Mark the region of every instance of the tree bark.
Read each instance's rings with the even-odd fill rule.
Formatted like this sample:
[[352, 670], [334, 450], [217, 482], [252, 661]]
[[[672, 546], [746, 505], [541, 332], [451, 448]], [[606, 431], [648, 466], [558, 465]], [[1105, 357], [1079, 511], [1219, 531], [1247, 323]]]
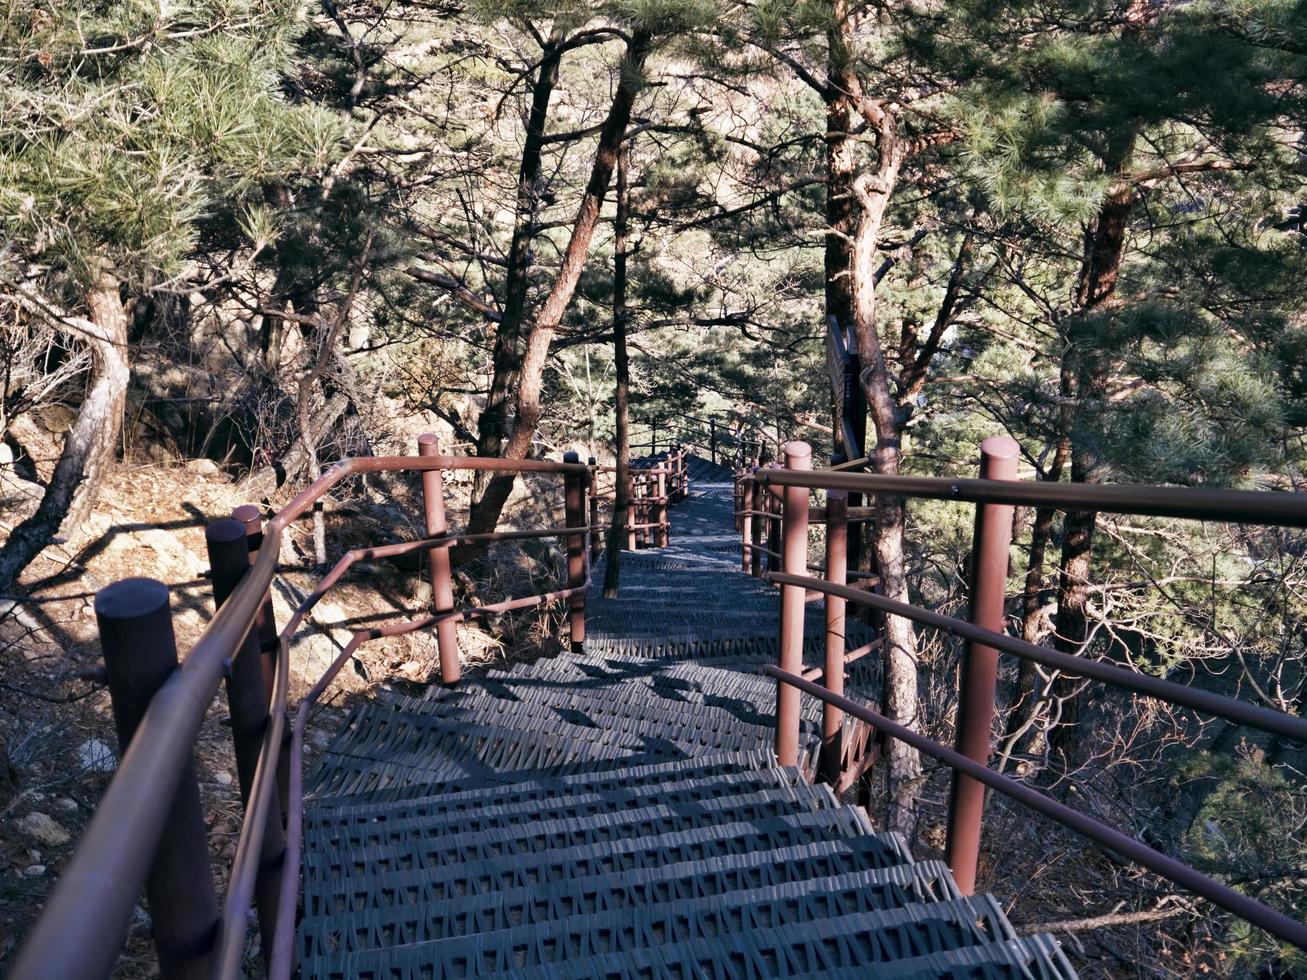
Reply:
[[[614, 171], [636, 96], [643, 84], [643, 66], [652, 41], [647, 33], [637, 32], [629, 41], [614, 99], [600, 131], [590, 177], [574, 222], [559, 273], [527, 336], [516, 393], [516, 417], [501, 456], [513, 460], [525, 460], [541, 416], [540, 398], [545, 367], [552, 339], [575, 292]], [[472, 510], [467, 528], [472, 535], [494, 530], [514, 484], [515, 476], [498, 474], [490, 478], [485, 491]], [[468, 549], [466, 557], [481, 549]]]
[[[881, 227], [905, 152], [897, 130], [897, 122], [885, 108], [879, 122], [879, 162], [875, 171], [860, 173], [853, 183], [859, 204], [850, 271], [853, 288], [854, 322], [862, 368], [862, 380], [876, 441], [869, 453], [872, 472], [894, 476], [899, 472], [901, 460], [901, 422], [878, 332], [875, 276]], [[911, 621], [888, 615], [885, 619], [884, 687], [883, 706], [888, 717], [913, 728], [918, 724], [918, 645]], [[903, 499], [880, 495], [876, 499], [876, 517], [870, 536], [883, 596], [899, 601], [909, 601], [905, 561], [906, 510]], [[918, 751], [894, 739], [887, 747], [889, 801], [886, 825], [912, 839], [917, 820], [916, 789], [922, 772]]]
[[[1057, 510], [1051, 508], [1038, 508], [1031, 529], [1031, 541], [1022, 597], [1022, 639], [1033, 644], [1039, 643], [1042, 635], [1041, 621], [1043, 605], [1040, 601], [1040, 595], [1046, 587], [1045, 564]], [[1039, 697], [1039, 673], [1033, 661], [1022, 659], [1019, 666], [1015, 692], [1005, 728], [1004, 742], [1010, 745], [1009, 752], [1023, 754], [1039, 750], [1043, 732], [1036, 732], [1032, 723]], [[1059, 482], [1071, 454], [1070, 429], [1073, 424], [1073, 408], [1069, 398], [1064, 397], [1059, 412], [1059, 422], [1053, 459], [1044, 475], [1044, 481]], [[1062, 390], [1068, 389], [1064, 370]]]
[[[0, 551], [0, 592], [9, 592], [25, 567], [56, 537], [89, 518], [106, 471], [114, 460], [121, 432], [130, 372], [127, 342], [128, 322], [116, 279], [104, 272], [85, 296], [90, 318], [77, 320], [74, 335], [91, 344], [94, 365], [92, 380], [36, 512], [13, 529]], [[67, 318], [61, 318], [55, 324], [68, 331]]]
[[[1123, 260], [1128, 226], [1134, 200], [1133, 187], [1122, 178], [1133, 156], [1137, 133], [1133, 130], [1123, 133], [1108, 152], [1107, 169], [1116, 179], [1104, 199], [1086, 236], [1084, 257], [1077, 292], [1078, 318], [1100, 311], [1113, 302]], [[1059, 568], [1054, 647], [1063, 652], [1081, 654], [1087, 638], [1089, 577], [1097, 519], [1096, 512], [1072, 511], [1065, 515], [1063, 544]], [[1084, 412], [1103, 399], [1109, 379], [1110, 353], [1075, 342], [1075, 320], [1071, 322], [1063, 355], [1063, 397]], [[1080, 696], [1072, 693], [1074, 682], [1060, 681], [1054, 692], [1063, 702], [1061, 718], [1051, 734], [1052, 745], [1067, 759], [1077, 755], [1082, 744], [1079, 730]], [[1071, 482], [1094, 483], [1100, 478], [1097, 451], [1084, 437], [1071, 432]]]
[[613, 317], [615, 389], [616, 465], [613, 518], [607, 542], [603, 593], [606, 598], [617, 598], [620, 587], [620, 558], [626, 539], [625, 529], [630, 507], [628, 482], [630, 474], [629, 391], [629, 361], [626, 338], [627, 316], [627, 260], [629, 203], [628, 194], [628, 172], [631, 147], [629, 141], [618, 157], [615, 195], [616, 211], [614, 224], [615, 240], [613, 303]]
[[[530, 277], [531, 251], [540, 199], [542, 155], [551, 97], [558, 83], [564, 47], [562, 34], [556, 28], [545, 44], [533, 87], [517, 183], [514, 228], [507, 260], [504, 302], [492, 353], [492, 376], [486, 402], [478, 420], [477, 456], [498, 456], [509, 433], [509, 411], [513, 391], [522, 367], [522, 337]], [[473, 498], [478, 500], [483, 494], [488, 476], [478, 472], [474, 477]]]
[[[855, 171], [855, 142], [852, 136], [853, 115], [850, 95], [840, 87], [832, 84], [822, 93], [826, 109], [826, 232], [824, 242], [824, 285], [827, 322], [834, 320], [842, 330], [853, 324], [852, 244], [855, 231], [857, 203], [853, 187]], [[855, 458], [863, 447], [845, 446], [843, 419], [845, 406], [842, 380], [832, 386], [832, 425], [835, 450], [847, 459]], [[829, 39], [831, 51], [839, 50], [838, 41]], [[830, 30], [837, 33], [838, 27], [833, 25]]]

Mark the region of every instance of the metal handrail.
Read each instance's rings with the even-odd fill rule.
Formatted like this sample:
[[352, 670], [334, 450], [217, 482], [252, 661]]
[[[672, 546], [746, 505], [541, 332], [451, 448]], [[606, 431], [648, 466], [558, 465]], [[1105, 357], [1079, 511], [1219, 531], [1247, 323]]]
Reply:
[[[53, 977], [106, 976], [112, 971], [163, 828], [171, 800], [217, 687], [252, 628], [275, 573], [283, 531], [339, 482], [352, 475], [385, 472], [424, 472], [451, 469], [568, 474], [585, 478], [585, 464], [434, 455], [426, 456], [353, 457], [340, 460], [291, 500], [269, 521], [253, 563], [181, 664], [155, 693], [74, 853], [64, 869], [14, 967], [12, 977], [35, 980]], [[271, 778], [262, 752], [255, 784], [263, 787]], [[284, 724], [280, 709], [270, 722], [267, 737]], [[266, 809], [271, 796], [264, 790], [250, 801]], [[248, 891], [244, 878], [234, 880], [237, 900]], [[285, 693], [284, 670], [274, 689]], [[245, 825], [262, 830], [262, 822]]]
[[[838, 749], [841, 711], [943, 762], [953, 770], [946, 857], [963, 895], [974, 889], [985, 786], [998, 790], [1284, 940], [1307, 950], [1306, 925], [1014, 780], [989, 769], [998, 653], [1006, 652], [1071, 676], [1096, 681], [1307, 744], [1307, 719], [1104, 662], [1043, 647], [1007, 635], [1003, 630], [1006, 577], [1011, 547], [1013, 507], [1019, 505], [1307, 528], [1307, 494], [1148, 486], [1142, 487], [1023, 482], [1015, 479], [1018, 445], [999, 436], [981, 445], [982, 479], [950, 479], [810, 470], [811, 449], [804, 443], [787, 443], [785, 468], [759, 468], [742, 476], [737, 494], [746, 566], [753, 555], [752, 573], [781, 587], [780, 665], [764, 669], [783, 683], [777, 697], [777, 754], [782, 763], [797, 757], [799, 708], [794, 688], [823, 700], [823, 778], [829, 778], [828, 740]], [[844, 584], [843, 536], [848, 530], [849, 493], [965, 501], [977, 503], [969, 622]], [[962, 666], [955, 751], [842, 696], [844, 656], [842, 623], [848, 601], [945, 631], [970, 641]], [[803, 598], [813, 592], [827, 596], [826, 665], [802, 670]], [[808, 519], [819, 512], [827, 521], [826, 579], [807, 574]], [[766, 490], [782, 490], [782, 513], [763, 511], [773, 539], [780, 522], [779, 544], [762, 547], [751, 503]], [[827, 511], [810, 507], [808, 493], [816, 488], [829, 491]], [[756, 565], [759, 552], [771, 558], [765, 573]]]
[[1108, 684], [1219, 717], [1273, 734], [1307, 743], [1307, 719], [1154, 676], [1041, 646], [958, 619], [860, 589], [833, 584], [823, 579], [781, 572], [766, 572], [763, 577], [778, 585], [790, 585], [837, 597], [940, 629], [1068, 674]]
[[821, 685], [773, 665], [764, 665], [765, 673], [870, 725], [877, 731], [902, 742], [1065, 826], [1111, 851], [1119, 854], [1209, 900], [1230, 912], [1301, 948], [1307, 949], [1307, 926], [1276, 910], [1180, 862], [1093, 818], [1089, 817], [1010, 777], [1001, 774], [904, 726], [869, 708], [844, 696], [834, 694]]
[[1307, 528], [1307, 493], [1234, 490], [1165, 486], [1147, 486], [945, 478], [836, 472], [828, 470], [798, 471], [758, 468], [753, 477], [766, 486], [843, 490], [905, 498], [910, 497], [1052, 508], [1067, 511], [1091, 511], [1244, 523], [1253, 525]]

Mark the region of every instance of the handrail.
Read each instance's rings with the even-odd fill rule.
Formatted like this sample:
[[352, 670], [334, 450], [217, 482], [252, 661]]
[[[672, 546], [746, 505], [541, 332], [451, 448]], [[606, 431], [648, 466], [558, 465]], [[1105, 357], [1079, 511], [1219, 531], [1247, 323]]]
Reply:
[[769, 664], [763, 667], [765, 673], [870, 725], [877, 731], [894, 738], [1069, 828], [1079, 834], [1182, 886], [1232, 913], [1301, 948], [1307, 949], [1307, 926], [1276, 910], [1168, 856], [1009, 777], [996, 772], [846, 697], [834, 694], [821, 685]]
[[[1307, 528], [1307, 494], [1154, 486], [1143, 487], [1023, 482], [1015, 479], [1019, 445], [1004, 436], [981, 444], [982, 479], [952, 479], [809, 470], [807, 444], [787, 444], [785, 468], [759, 468], [740, 475], [736, 496], [747, 570], [781, 588], [780, 665], [764, 669], [783, 683], [776, 710], [777, 754], [783, 762], [797, 757], [799, 729], [796, 694], [783, 695], [788, 685], [824, 701], [821, 778], [843, 780], [845, 773], [830, 771], [831, 759], [841, 760], [839, 716], [844, 713], [944, 763], [953, 770], [945, 856], [963, 895], [975, 888], [985, 785], [1004, 793], [1289, 942], [1307, 950], [1307, 926], [990, 768], [999, 652], [1009, 653], [1066, 675], [1098, 682], [1307, 744], [1307, 719], [1113, 664], [1036, 645], [1004, 633], [1005, 588], [1012, 544], [1013, 507], [1019, 505]], [[852, 493], [976, 502], [969, 622], [843, 583], [844, 539], [849, 526], [847, 499]], [[842, 696], [844, 656], [843, 635], [844, 605], [850, 602], [951, 633], [968, 641], [963, 661], [953, 750]], [[786, 612], [812, 592], [827, 597], [826, 666], [802, 670], [803, 616]], [[826, 521], [827, 558], [825, 579], [807, 573], [808, 521], [815, 517]], [[783, 508], [757, 509], [769, 491], [779, 491]], [[810, 490], [827, 490], [827, 508], [810, 507]], [[759, 520], [767, 522], [768, 545], [760, 542]], [[760, 552], [769, 558], [765, 573], [757, 563]]]
[[823, 579], [774, 571], [764, 573], [764, 578], [780, 585], [798, 586], [919, 622], [1076, 676], [1108, 684], [1213, 715], [1267, 732], [1307, 743], [1307, 719], [1157, 677], [1041, 646], [958, 619], [856, 588], [832, 584]]
[[[252, 627], [275, 573], [283, 531], [335, 485], [351, 475], [385, 472], [418, 472], [463, 469], [519, 473], [546, 472], [584, 477], [589, 469], [584, 464], [433, 455], [425, 456], [348, 457], [337, 462], [287, 503], [268, 523], [253, 563], [183, 661], [155, 693], [89, 823], [14, 965], [12, 976], [21, 980], [81, 976], [107, 976], [112, 971], [167, 816], [168, 808], [217, 687]], [[284, 712], [277, 710], [265, 735], [265, 751], [271, 736], [284, 725]], [[261, 755], [255, 783], [262, 788], [272, 778]], [[242, 875], [234, 878], [237, 899], [248, 895], [248, 880]], [[270, 793], [264, 790], [250, 800], [266, 809]], [[244, 825], [261, 832], [263, 823], [250, 820]], [[284, 675], [278, 689], [285, 693]]]
[[763, 485], [834, 489], [899, 497], [908, 497], [1131, 514], [1307, 528], [1307, 494], [1291, 492], [1228, 490], [1167, 486], [1136, 486], [1053, 482], [1002, 481], [967, 478], [960, 479], [822, 471], [798, 472], [760, 468], [753, 473]]

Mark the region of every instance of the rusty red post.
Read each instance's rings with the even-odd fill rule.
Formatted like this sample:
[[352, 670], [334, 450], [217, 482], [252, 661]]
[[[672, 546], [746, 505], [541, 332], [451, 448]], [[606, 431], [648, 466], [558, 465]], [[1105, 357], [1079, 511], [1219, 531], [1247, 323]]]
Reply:
[[[1014, 509], [1012, 505], [984, 504], [977, 506], [973, 541], [969, 620], [974, 624], [994, 632], [1004, 631], [1004, 612]], [[975, 642], [968, 643], [962, 664], [961, 685], [956, 734], [956, 751], [981, 765], [989, 764], [998, 668], [998, 650]], [[951, 787], [946, 852], [946, 861], [963, 896], [975, 893], [984, 803], [984, 785], [954, 770]], [[982, 442], [980, 476], [985, 480], [1015, 480], [1019, 445], [1007, 436], [993, 436]]]
[[599, 525], [599, 510], [597, 460], [593, 455], [588, 458], [587, 490], [589, 523], [590, 527], [590, 556], [592, 562], [598, 559], [601, 548], [601, 535], [597, 529]]
[[748, 507], [754, 512], [751, 518], [750, 535], [750, 559], [749, 572], [754, 577], [760, 577], [762, 569], [762, 557], [761, 548], [763, 536], [763, 528], [768, 519], [763, 510], [765, 490], [755, 476], [749, 485], [751, 489], [748, 495], [749, 500]]
[[637, 498], [639, 505], [637, 525], [637, 547], [646, 548], [650, 545], [650, 530], [648, 526], [651, 520], [650, 477], [647, 471], [641, 471], [638, 476], [637, 487]]
[[[573, 652], [581, 652], [585, 639], [585, 615], [586, 595], [583, 588], [586, 576], [585, 563], [585, 536], [582, 530], [585, 525], [585, 516], [583, 477], [577, 473], [567, 473], [564, 477], [565, 503], [565, 525], [570, 528], [577, 528], [578, 532], [567, 535], [568, 588], [576, 590], [569, 599], [570, 640]], [[564, 463], [579, 464], [579, 454], [567, 451], [564, 455]]]
[[[193, 761], [188, 763], [181, 774], [145, 884], [161, 978], [208, 980], [218, 923], [218, 914], [205, 825]], [[125, 753], [154, 694], [179, 665], [166, 585], [149, 578], [129, 578], [100, 589], [94, 600], [115, 726], [121, 753]]]
[[737, 477], [740, 488], [740, 520], [737, 525], [740, 529], [740, 570], [746, 575], [753, 575], [753, 515], [748, 512], [753, 510], [753, 477]]
[[[269, 692], [264, 683], [258, 638], [252, 624], [230, 665], [226, 686], [238, 780], [243, 806], [247, 809], [264, 737], [269, 721]], [[265, 959], [271, 953], [275, 931], [281, 875], [285, 854], [285, 841], [280, 803], [274, 799], [269, 805], [264, 832], [255, 896]], [[224, 518], [210, 524], [206, 530], [206, 542], [211, 569], [215, 608], [220, 607], [234, 591], [250, 568], [246, 526], [233, 518]]]
[[[841, 597], [827, 594], [825, 598], [825, 637], [824, 686], [834, 694], [842, 695], [844, 690], [844, 660], [846, 645], [846, 600]], [[827, 493], [826, 542], [826, 579], [834, 584], [843, 585], [847, 584], [847, 546], [848, 542], [847, 495], [844, 491], [832, 490]], [[843, 713], [830, 702], [824, 702], [823, 709], [821, 760], [819, 770], [822, 779], [832, 785], [838, 785], [843, 753], [841, 734]]]
[[634, 469], [628, 469], [627, 476], [627, 498], [628, 504], [626, 516], [626, 549], [632, 551], [636, 550], [638, 546], [637, 532], [634, 527], [638, 521], [638, 505], [635, 494], [636, 482]]
[[656, 542], [658, 547], [666, 547], [669, 543], [668, 504], [668, 498], [672, 489], [667, 475], [661, 466], [656, 476], [655, 487], [655, 502], [653, 522], [656, 523]]
[[[433, 609], [437, 615], [454, 611], [454, 600], [449, 548], [432, 548], [428, 553], [428, 564], [433, 596]], [[421, 478], [423, 491], [425, 531], [427, 537], [435, 537], [447, 533], [442, 471], [438, 470], [424, 471]], [[457, 684], [462, 677], [456, 623], [450, 620], [438, 624], [436, 631], [442, 684], [447, 686]], [[418, 437], [418, 456], [440, 456], [437, 434], [427, 433]]]
[[[258, 637], [265, 687], [271, 693], [274, 689], [279, 647], [279, 641], [271, 590], [268, 590], [255, 622], [255, 633]], [[263, 525], [261, 508], [254, 504], [244, 504], [234, 508], [231, 517], [245, 525], [250, 561], [252, 565], [263, 540]], [[283, 819], [289, 811], [289, 744], [291, 733], [289, 724], [286, 728], [286, 735], [278, 761], [278, 791]], [[269, 711], [286, 710], [286, 706], [269, 704]]]
[[[809, 490], [803, 487], [786, 487], [784, 491], [783, 530], [783, 570], [789, 574], [807, 576]], [[791, 673], [802, 674], [803, 661], [805, 589], [801, 586], [785, 585], [781, 587], [780, 614], [779, 667]], [[800, 723], [799, 691], [778, 681], [776, 751], [779, 765], [794, 766], [798, 764], [798, 742]], [[812, 465], [812, 449], [805, 441], [791, 441], [783, 447], [785, 468], [791, 470], [810, 470]]]
[[[265, 684], [270, 692], [273, 688], [278, 648], [278, 633], [270, 589], [259, 611], [255, 624], [255, 632], [258, 637]], [[256, 504], [243, 504], [234, 508], [230, 517], [244, 524], [250, 563], [252, 564], [263, 539], [262, 512]]]
[[[766, 548], [769, 553], [765, 556], [767, 571], [782, 568], [782, 559], [776, 558], [782, 551], [783, 522], [782, 503], [769, 488], [763, 487], [763, 497], [768, 512]], [[780, 468], [780, 464], [773, 464], [768, 468]]]

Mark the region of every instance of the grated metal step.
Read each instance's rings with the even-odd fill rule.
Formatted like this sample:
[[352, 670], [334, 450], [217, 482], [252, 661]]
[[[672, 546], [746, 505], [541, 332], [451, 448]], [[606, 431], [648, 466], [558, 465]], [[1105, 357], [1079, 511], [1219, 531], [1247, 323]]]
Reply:
[[[799, 846], [844, 837], [847, 846], [861, 851], [865, 867], [881, 867], [912, 862], [905, 843], [894, 835], [870, 835], [866, 823], [839, 808], [742, 824], [721, 824], [648, 837], [564, 849], [528, 856], [516, 855], [444, 866], [436, 876], [427, 866], [415, 869], [395, 868], [395, 859], [384, 851], [357, 855], [308, 854], [304, 885], [306, 913], [315, 914], [334, 909], [367, 907], [372, 893], [413, 895], [415, 889], [435, 900], [508, 889], [545, 886], [554, 883], [689, 862], [704, 864], [720, 857]], [[362, 874], [335, 874], [362, 867]], [[332, 858], [341, 859], [334, 869]]]
[[[856, 969], [888, 974], [898, 962], [967, 947], [983, 947], [1016, 939], [997, 905], [988, 897], [917, 904], [894, 909], [780, 923], [759, 910], [777, 907], [764, 904], [736, 911], [721, 907], [658, 919], [643, 908], [592, 918], [554, 935], [529, 927], [431, 943], [360, 951], [333, 958], [341, 966], [313, 967], [315, 975], [350, 977], [367, 976], [448, 978], [499, 975], [543, 966], [549, 970], [585, 961], [592, 975], [609, 975], [609, 966], [644, 971], [644, 975], [783, 977]], [[664, 972], [674, 964], [691, 972]], [[761, 919], [772, 924], [752, 925]]]
[[[577, 852], [606, 847], [609, 852], [600, 859], [648, 861], [659, 857], [659, 846], [648, 842], [684, 837], [688, 841], [717, 827], [750, 827], [750, 837], [769, 840], [769, 848], [808, 841], [807, 834], [818, 829], [828, 835], [871, 832], [861, 811], [849, 807], [783, 813], [769, 801], [757, 801], [719, 809], [691, 806], [680, 812], [674, 807], [656, 806], [620, 814], [597, 814], [590, 818], [542, 822], [534, 826], [516, 827], [488, 835], [477, 831], [434, 838], [403, 837], [372, 847], [362, 840], [344, 850], [316, 849], [323, 858], [305, 866], [305, 880], [338, 882], [346, 878], [367, 878], [416, 869], [432, 870], [457, 865], [489, 866], [504, 862], [515, 862], [524, 869], [550, 865], [557, 852]], [[716, 845], [711, 835], [704, 838], [705, 855]]]
[[385, 797], [374, 799], [367, 794], [315, 801], [306, 814], [306, 823], [329, 822], [342, 818], [375, 819], [377, 814], [407, 812], [407, 807], [426, 812], [468, 812], [483, 808], [518, 803], [527, 808], [529, 804], [592, 793], [610, 793], [624, 790], [644, 796], [657, 794], [659, 787], [692, 781], [711, 786], [732, 786], [736, 780], [768, 780], [769, 785], [789, 783], [799, 779], [797, 770], [775, 767], [773, 758], [762, 752], [750, 753], [720, 753], [697, 756], [692, 759], [578, 774], [524, 777], [472, 789], [434, 793], [402, 800]]
[[532, 891], [483, 896], [460, 901], [388, 908], [349, 916], [329, 916], [305, 926], [304, 959], [342, 953], [514, 932], [510, 940], [516, 946], [530, 929], [536, 942], [558, 932], [576, 933], [592, 922], [604, 928], [619, 927], [635, 915], [643, 916], [644, 932], [631, 939], [654, 937], [659, 943], [685, 940], [688, 921], [699, 919], [701, 932], [712, 919], [722, 933], [862, 913], [900, 909], [925, 902], [949, 901], [958, 898], [945, 867], [937, 862], [864, 871], [840, 872], [743, 889], [729, 888], [695, 894], [685, 887], [687, 879], [613, 886], [584, 881], [565, 892], [543, 893]]
[[817, 902], [834, 902], [822, 896], [831, 891], [839, 891], [841, 907], [863, 912], [959, 897], [945, 866], [939, 862], [924, 862], [858, 871], [859, 853], [844, 846], [842, 841], [828, 841], [813, 845], [715, 859], [709, 866], [696, 862], [565, 882], [557, 887], [518, 889], [446, 900], [380, 905], [306, 919], [301, 928], [304, 957], [434, 940], [544, 923], [576, 916], [592, 916], [627, 909], [698, 905], [740, 901], [739, 895], [802, 894]]
[[[805, 785], [761, 790], [702, 799], [661, 799], [655, 804], [637, 807], [625, 806], [618, 795], [569, 800], [551, 815], [549, 810], [524, 811], [519, 807], [506, 807], [476, 812], [472, 821], [467, 815], [429, 817], [317, 826], [309, 833], [315, 846], [353, 851], [364, 848], [445, 848], [448, 853], [459, 848], [483, 848], [490, 853], [531, 852], [626, 836], [644, 836], [667, 832], [673, 825], [704, 826], [721, 822], [740, 822], [809, 811], [838, 805], [832, 796]], [[476, 830], [465, 829], [472, 822]]]

